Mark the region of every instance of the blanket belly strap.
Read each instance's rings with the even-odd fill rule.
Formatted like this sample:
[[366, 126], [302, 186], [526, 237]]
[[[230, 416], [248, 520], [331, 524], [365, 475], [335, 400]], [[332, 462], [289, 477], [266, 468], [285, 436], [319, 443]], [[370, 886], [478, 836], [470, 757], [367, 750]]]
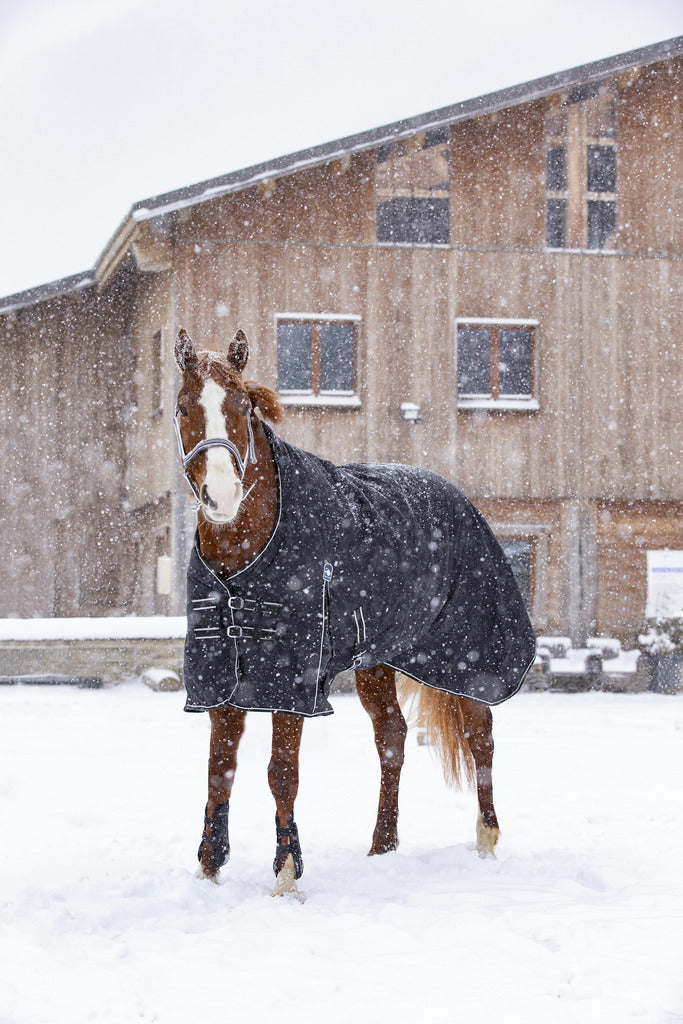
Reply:
[[256, 641], [270, 640], [273, 641], [277, 639], [279, 635], [277, 629], [264, 628], [260, 626], [255, 626], [229, 625], [226, 631], [227, 637], [231, 639], [250, 639]]

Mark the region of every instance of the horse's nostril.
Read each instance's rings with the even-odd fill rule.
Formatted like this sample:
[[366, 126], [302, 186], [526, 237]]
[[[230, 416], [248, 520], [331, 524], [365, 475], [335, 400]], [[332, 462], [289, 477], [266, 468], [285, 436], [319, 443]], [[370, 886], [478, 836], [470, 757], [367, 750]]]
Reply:
[[203, 505], [214, 511], [218, 509], [218, 504], [209, 496], [206, 484], [202, 484], [200, 491], [200, 498]]

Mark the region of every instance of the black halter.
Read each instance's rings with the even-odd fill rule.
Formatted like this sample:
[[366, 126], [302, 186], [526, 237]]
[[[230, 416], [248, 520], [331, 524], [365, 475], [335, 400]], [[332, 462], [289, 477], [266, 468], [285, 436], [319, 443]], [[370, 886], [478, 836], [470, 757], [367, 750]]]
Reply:
[[203, 451], [213, 447], [224, 447], [229, 451], [234, 460], [240, 480], [244, 479], [248, 461], [256, 465], [256, 459], [252, 421], [252, 413], [250, 409], [247, 415], [248, 440], [246, 453], [242, 456], [234, 442], [226, 438], [217, 437], [204, 439], [197, 443], [189, 453], [185, 454], [178, 418], [178, 410], [174, 416], [174, 425], [185, 476], [189, 483], [198, 501], [201, 501], [198, 490], [188, 471], [189, 465], [195, 457]]

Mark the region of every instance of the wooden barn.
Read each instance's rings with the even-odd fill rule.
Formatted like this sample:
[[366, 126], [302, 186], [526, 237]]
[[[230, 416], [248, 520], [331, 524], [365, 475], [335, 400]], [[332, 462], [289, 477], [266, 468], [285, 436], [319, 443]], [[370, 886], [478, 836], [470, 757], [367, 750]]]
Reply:
[[376, 129], [137, 203], [115, 233], [92, 271], [0, 300], [0, 329], [7, 371], [2, 396], [4, 486], [0, 492], [4, 584], [0, 593], [0, 617], [182, 615], [186, 558], [193, 531], [192, 497], [180, 472], [172, 425], [176, 382], [172, 340], [181, 324], [205, 347], [225, 347], [238, 325], [250, 336], [252, 377], [277, 387], [286, 406], [284, 437], [336, 461], [383, 460], [425, 465], [454, 480], [485, 514], [509, 554], [539, 632], [566, 635], [576, 643], [604, 634], [633, 645], [645, 615], [647, 551], [683, 548], [681, 329], [683, 322], [683, 41], [681, 37]]

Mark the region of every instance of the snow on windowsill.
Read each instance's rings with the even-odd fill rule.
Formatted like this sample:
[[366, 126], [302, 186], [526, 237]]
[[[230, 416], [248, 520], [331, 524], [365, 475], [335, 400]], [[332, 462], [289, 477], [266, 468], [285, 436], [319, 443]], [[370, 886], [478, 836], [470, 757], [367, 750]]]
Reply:
[[78, 617], [68, 618], [0, 619], [0, 642], [16, 641], [27, 642], [66, 640], [180, 639], [185, 637], [187, 626], [186, 616], [154, 616], [122, 617]]
[[488, 398], [459, 398], [457, 402], [457, 409], [463, 410], [519, 411], [534, 412], [539, 411], [540, 407], [537, 399], [507, 399], [501, 400]]
[[343, 408], [361, 408], [361, 398], [355, 394], [328, 394], [298, 393], [294, 392], [288, 393], [279, 392], [279, 396], [282, 406], [330, 407]]

